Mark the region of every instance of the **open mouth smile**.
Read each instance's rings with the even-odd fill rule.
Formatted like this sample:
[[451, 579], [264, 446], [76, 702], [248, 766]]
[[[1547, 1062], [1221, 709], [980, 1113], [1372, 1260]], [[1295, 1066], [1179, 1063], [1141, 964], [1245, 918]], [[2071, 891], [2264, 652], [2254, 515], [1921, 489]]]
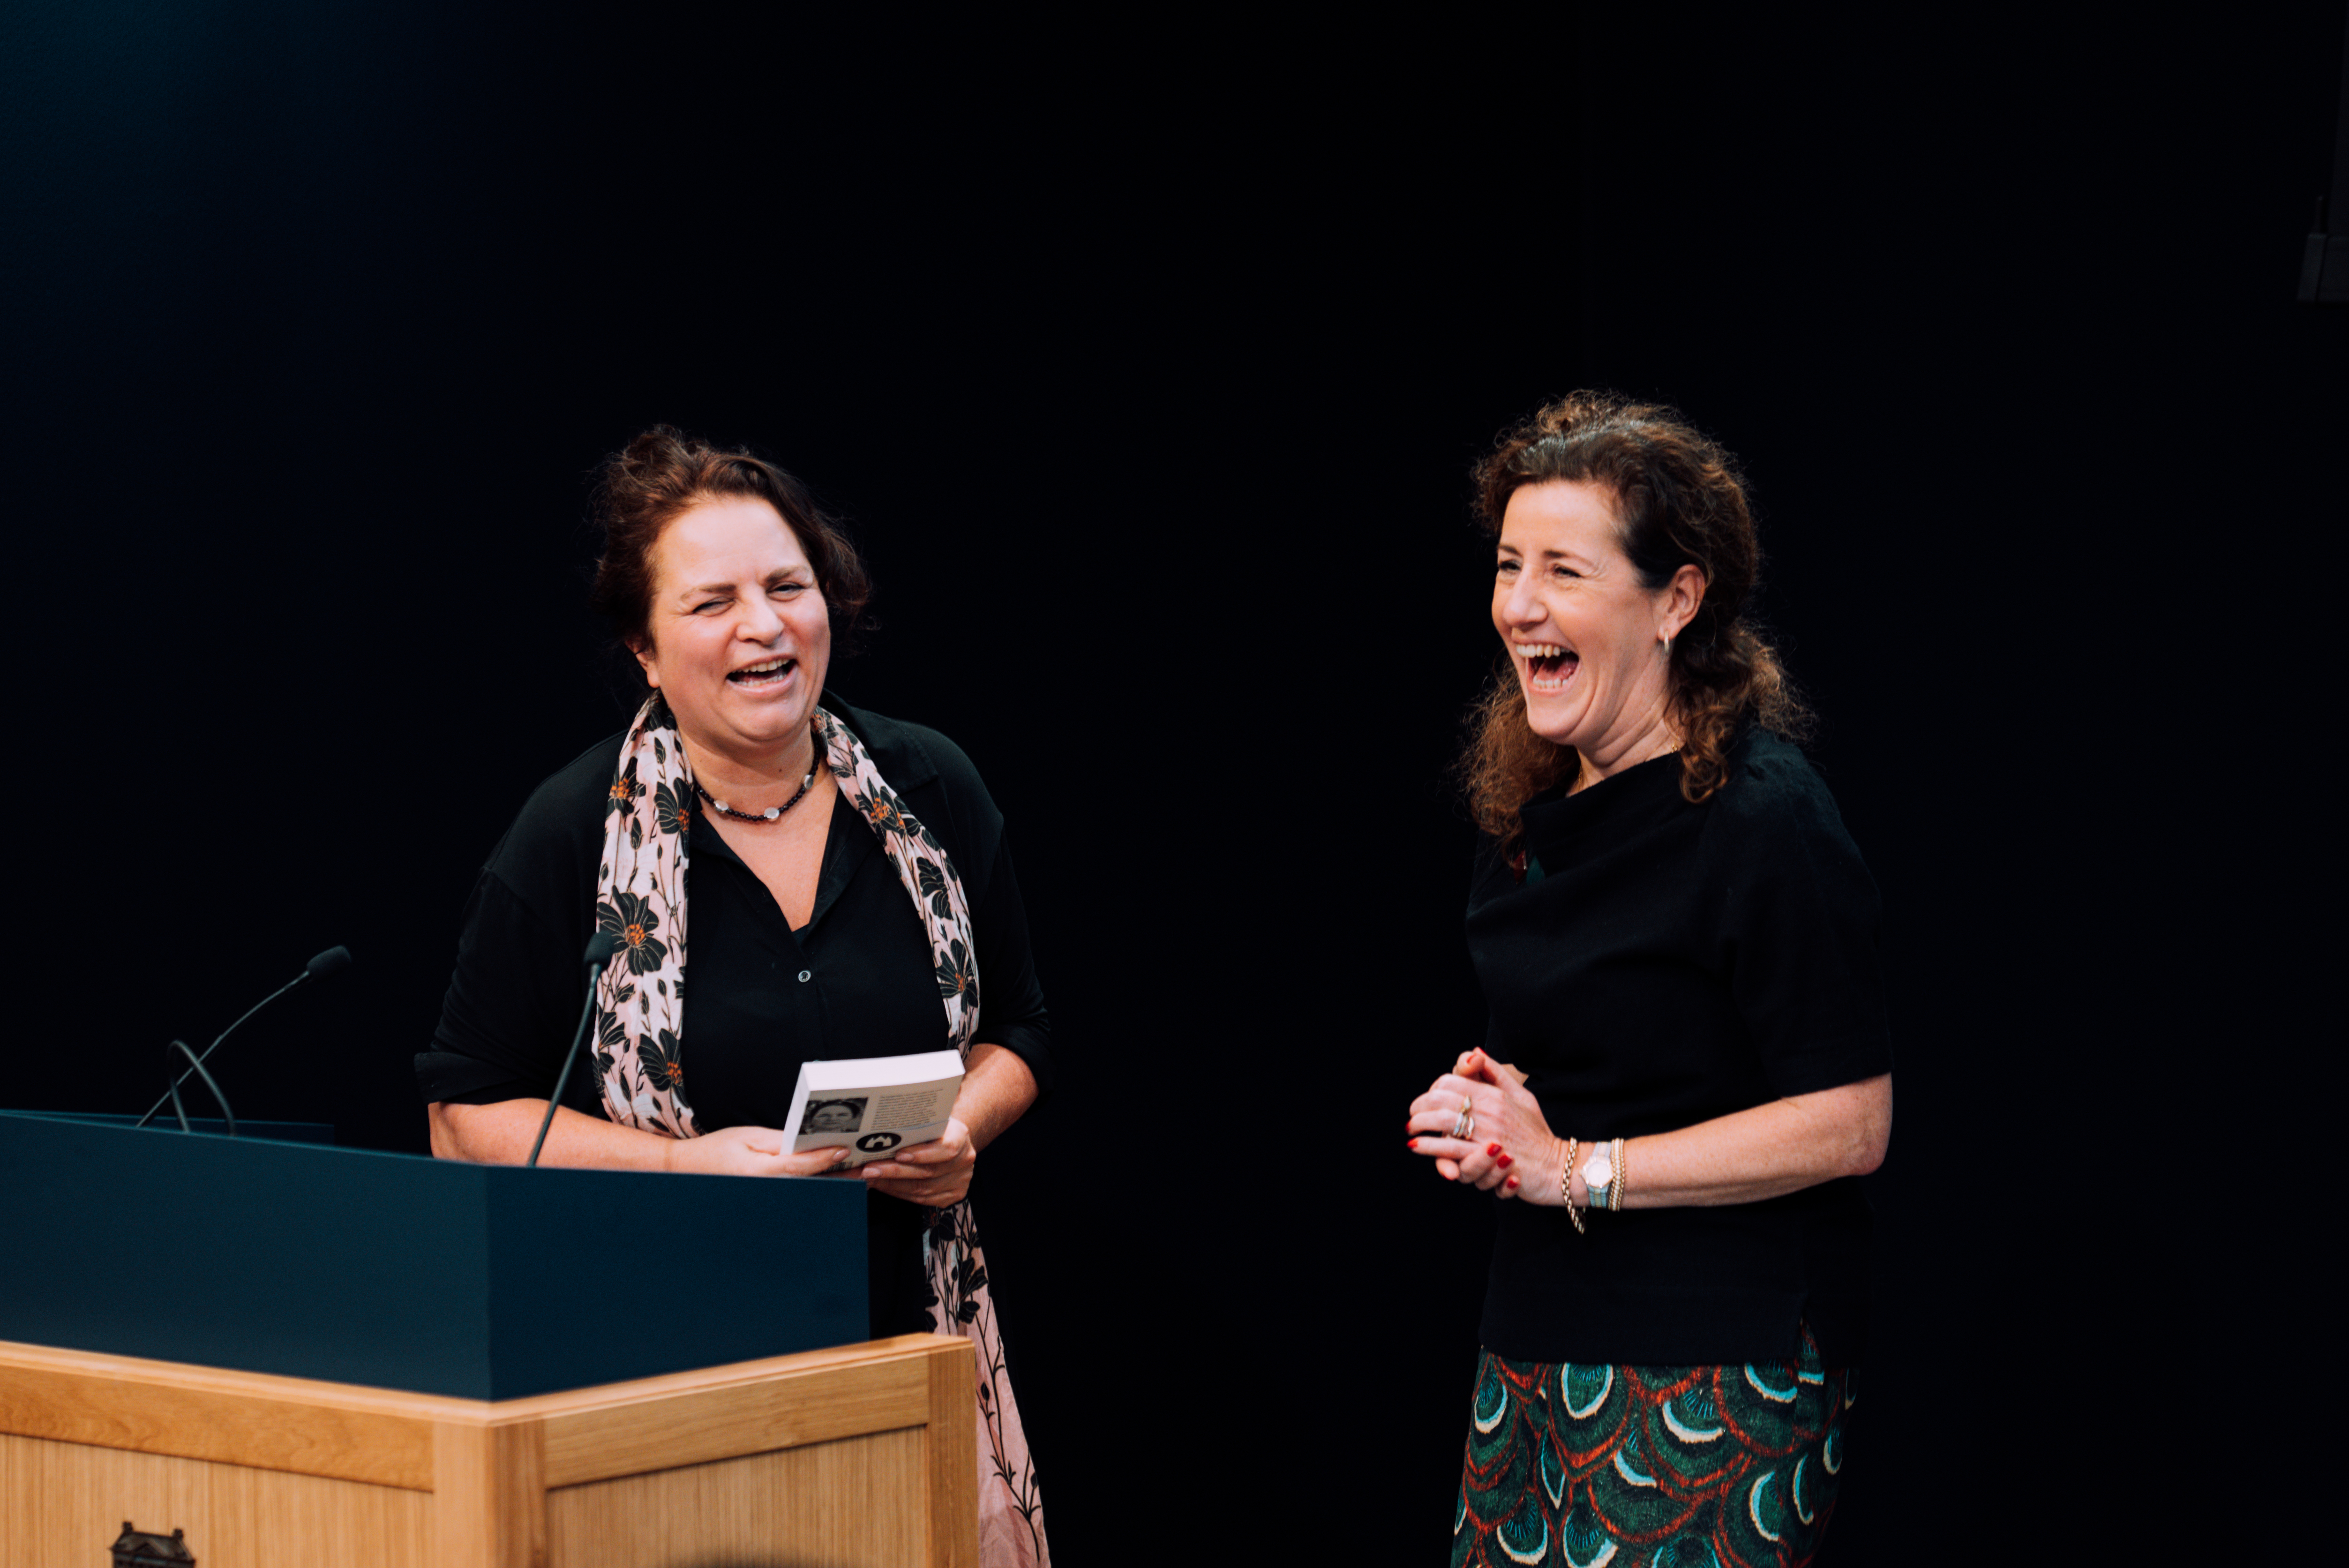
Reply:
[[730, 672], [726, 678], [728, 682], [745, 691], [757, 692], [773, 689], [786, 683], [797, 667], [797, 659], [791, 657], [779, 657]]
[[1558, 645], [1512, 643], [1512, 651], [1527, 664], [1527, 689], [1540, 693], [1553, 693], [1563, 689], [1578, 667], [1578, 655]]

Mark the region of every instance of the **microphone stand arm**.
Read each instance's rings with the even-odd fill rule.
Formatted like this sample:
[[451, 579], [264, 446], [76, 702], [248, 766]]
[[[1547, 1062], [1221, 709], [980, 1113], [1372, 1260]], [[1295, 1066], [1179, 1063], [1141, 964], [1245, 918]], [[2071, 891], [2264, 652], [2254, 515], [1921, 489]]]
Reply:
[[529, 1158], [525, 1163], [526, 1168], [534, 1168], [578, 1056], [580, 1045], [593, 1019], [595, 1006], [594, 979], [591, 975], [588, 994], [580, 1020]]
[[[177, 1098], [175, 1091], [202, 1070], [203, 1062], [241, 1025], [278, 998], [312, 977], [310, 972], [306, 970], [243, 1014], [230, 1026], [201, 1054], [190, 1057], [191, 1065], [172, 1079], [165, 1093], [133, 1127], [143, 1128]], [[179, 1050], [184, 1055], [186, 1047], [181, 1044]]]
[[216, 1081], [184, 1041], [174, 1039], [166, 1049], [167, 1099], [173, 1109], [182, 1133], [193, 1131], [179, 1092], [183, 1078], [174, 1079], [171, 1074], [175, 1056], [187, 1057], [191, 1064], [187, 1073], [201, 1078], [221, 1109], [228, 1138], [236, 1137], [236, 1126], [233, 1111]]

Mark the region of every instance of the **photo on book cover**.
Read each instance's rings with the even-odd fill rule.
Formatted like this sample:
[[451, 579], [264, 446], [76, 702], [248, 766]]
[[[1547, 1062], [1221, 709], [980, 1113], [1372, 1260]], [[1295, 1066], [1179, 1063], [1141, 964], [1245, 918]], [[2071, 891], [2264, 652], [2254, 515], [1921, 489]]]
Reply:
[[830, 1099], [811, 1100], [806, 1109], [799, 1131], [800, 1135], [854, 1132], [862, 1123], [867, 1101], [864, 1097]]

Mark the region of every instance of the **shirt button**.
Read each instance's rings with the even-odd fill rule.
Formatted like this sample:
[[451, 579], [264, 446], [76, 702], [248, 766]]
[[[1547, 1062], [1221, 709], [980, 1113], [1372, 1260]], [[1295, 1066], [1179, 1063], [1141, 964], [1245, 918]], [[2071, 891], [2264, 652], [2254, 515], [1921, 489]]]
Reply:
[[798, 980], [802, 983], [809, 982], [812, 978], [812, 971], [803, 969], [798, 973]]

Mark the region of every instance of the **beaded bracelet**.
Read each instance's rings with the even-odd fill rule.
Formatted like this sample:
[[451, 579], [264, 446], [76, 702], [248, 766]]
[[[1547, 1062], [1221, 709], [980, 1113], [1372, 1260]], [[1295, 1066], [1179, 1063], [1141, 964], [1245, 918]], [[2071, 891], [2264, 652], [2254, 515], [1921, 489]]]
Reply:
[[1573, 1169], [1578, 1148], [1578, 1140], [1571, 1138], [1565, 1140], [1566, 1154], [1562, 1168], [1560, 1191], [1562, 1202], [1578, 1234], [1588, 1234], [1580, 1213], [1571, 1201], [1570, 1189]]
[[1624, 1158], [1625, 1140], [1619, 1137], [1612, 1140], [1610, 1157], [1613, 1178], [1609, 1189], [1608, 1207], [1610, 1212], [1620, 1212], [1626, 1182]]

